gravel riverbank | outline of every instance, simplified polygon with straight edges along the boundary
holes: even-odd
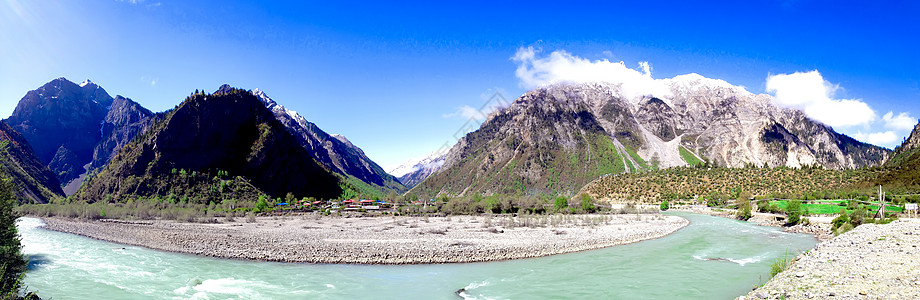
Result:
[[[318,263],[404,264],[481,262],[536,257],[609,247],[662,237],[690,224],[684,217],[655,215],[581,215],[518,217],[512,222],[511,216],[463,216],[419,218],[411,217],[367,217],[357,218],[305,216],[287,217],[261,217],[252,222],[241,219],[217,224],[181,223],[170,221],[88,221],[58,218],[44,218],[48,229],[85,236],[96,239],[166,251],[224,258],[267,261]]]
[[[915,259],[920,253],[920,220],[900,220],[886,225],[867,224],[859,226],[851,231],[818,244],[814,249],[798,257],[791,267],[774,277],[764,286],[753,291],[743,298],[751,299],[920,299],[920,260]]]

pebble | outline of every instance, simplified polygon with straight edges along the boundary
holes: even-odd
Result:
[[[916,289],[920,281],[920,260],[908,258],[905,254],[907,249],[913,249],[920,244],[920,235],[913,234],[920,231],[920,220],[899,220],[886,225],[868,224],[862,225],[846,233],[819,243],[814,249],[799,256],[790,268],[771,279],[762,287],[756,289],[748,294],[747,298],[775,299],[840,298],[920,299],[920,290]]]
[[[315,263],[404,264],[481,262],[536,257],[596,249],[662,237],[688,225],[689,221],[681,217],[656,215],[646,217],[644,221],[637,221],[634,215],[592,215],[599,218],[611,218],[605,223],[586,225],[578,223],[582,216],[573,216],[577,223],[525,227],[520,225],[524,220],[518,216],[518,226],[502,227],[508,216],[454,216],[450,218],[431,217],[427,219],[408,217],[363,217],[359,218],[329,217],[318,218],[294,217],[278,220],[272,217],[261,217],[253,224],[242,220],[220,224],[180,223],[169,221],[146,221],[143,225],[126,222],[110,222],[88,221],[54,218],[45,219],[48,229],[80,235],[107,241],[167,251],[223,258],[283,262]],[[566,235],[558,235],[556,231],[565,229]]]

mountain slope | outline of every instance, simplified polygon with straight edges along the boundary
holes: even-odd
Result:
[[[155,114],[130,99],[120,96],[116,96],[111,107],[102,124],[102,140],[95,146],[93,154],[93,159],[90,165],[90,170],[97,170],[102,168],[111,160],[121,147],[129,143],[136,135],[144,132],[156,122]]]
[[[102,88],[88,80],[79,85],[62,78],[58,78],[35,90],[29,91],[20,101],[11,116],[6,121],[12,128],[21,133],[33,148],[37,157],[55,173],[59,181],[66,184],[85,173],[84,166],[92,160],[94,146],[101,140],[100,124],[107,114],[113,100]]]
[[[688,165],[702,159],[718,166],[741,167],[749,165],[798,167],[816,165],[832,169],[847,169],[879,165],[890,155],[888,150],[856,141],[808,118],[800,111],[775,106],[770,95],[756,95],[722,81],[689,74],[662,81],[670,88],[671,95],[665,98],[624,96],[619,85],[605,83],[557,84],[539,88],[524,94],[508,108],[489,117],[479,130],[469,134],[451,149],[442,168],[412,191],[424,195],[465,195],[471,192],[572,194],[583,184],[605,174],[639,171]]]
[[[329,135],[313,123],[309,122],[294,111],[289,110],[275,102],[262,91],[257,89],[253,92],[275,116],[310,154],[315,160],[327,168],[341,175],[354,178],[365,183],[372,185],[384,194],[392,190],[401,193],[408,189],[394,177],[386,172],[376,163],[366,156],[363,151],[341,135]],[[225,85],[221,89],[226,89],[230,87]]]
[[[230,88],[208,95],[201,93],[190,96],[174,110],[167,113],[157,123],[135,140],[123,147],[98,175],[91,179],[74,195],[77,200],[93,202],[110,195],[117,201],[137,196],[202,195],[197,201],[207,201],[219,189],[211,183],[221,183],[220,190],[224,189],[222,182],[208,181],[202,184],[188,184],[186,190],[175,190],[175,184],[198,174],[219,174],[215,176],[239,178],[272,197],[282,197],[289,193],[295,197],[335,198],[341,193],[340,178],[314,161],[309,154],[252,92]]]
[[[0,162],[3,166],[2,170],[8,173],[14,184],[18,189],[16,195],[20,198],[20,202],[47,203],[54,198],[63,198],[64,194],[54,173],[46,167],[34,153],[30,146],[23,137],[5,122],[0,121]]]
[[[630,155],[631,150],[619,141],[634,139],[633,133],[623,130],[614,138],[605,130],[585,102],[562,91],[554,89],[539,89],[530,92],[519,98],[509,108],[493,114],[475,131],[462,138],[448,153],[444,165],[435,173],[415,187],[412,192],[424,197],[432,197],[442,194],[457,196],[473,193],[517,195],[528,194],[571,194],[588,182],[601,175],[645,168],[645,162],[637,157]],[[616,114],[616,107],[606,107],[611,114]]]
[[[893,185],[916,188],[920,186],[920,123],[918,123],[909,136],[902,144],[895,149],[890,159],[886,162],[877,182],[874,183],[888,186]]]
[[[914,156],[915,153],[920,152],[920,121],[918,123],[905,141],[899,146],[894,149],[890,159],[884,165],[891,167],[897,166],[903,163],[910,158]]]

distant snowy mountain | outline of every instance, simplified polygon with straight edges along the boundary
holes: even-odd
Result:
[[[358,147],[353,144],[344,136],[336,134],[328,134],[313,123],[309,122],[295,111],[288,109],[274,101],[259,89],[253,89],[252,94],[259,98],[263,103],[300,143],[311,155],[315,160],[330,170],[345,176],[350,176],[376,187],[383,192],[394,191],[401,193],[407,190],[395,177],[387,173],[378,164],[373,161]],[[220,89],[230,89],[227,84]]]
[[[432,174],[438,171],[444,163],[448,148],[430,153],[422,158],[408,160],[398,167],[390,171],[389,173],[398,178],[400,182],[410,189],[425,179]]]

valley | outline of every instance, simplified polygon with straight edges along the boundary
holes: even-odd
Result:
[[[751,120],[730,119],[693,129],[693,110],[680,117],[671,104],[652,97],[633,102],[611,96],[617,87],[559,85],[525,94],[506,109],[493,112],[485,122],[450,149],[399,168],[399,177],[387,173],[342,135],[330,135],[257,90],[243,90],[224,85],[213,93],[196,91],[171,110],[154,114],[127,98],[116,96],[104,121],[97,147],[79,176],[55,163],[43,165],[16,131],[8,128],[4,148],[9,176],[20,182],[18,213],[43,218],[46,229],[122,244],[208,257],[294,263],[343,264],[413,264],[468,263],[526,259],[614,247],[669,236],[688,226],[688,215],[662,215],[658,209],[710,206],[709,214],[746,220],[758,210],[777,220],[757,220],[789,231],[816,234],[823,239],[858,234],[852,228],[869,223],[889,223],[892,219],[872,220],[878,184],[885,187],[888,217],[904,216],[903,204],[917,202],[916,164],[920,123],[902,146],[890,151],[847,139],[792,112],[765,107],[767,119],[741,136],[725,138],[725,132]],[[735,93],[731,101],[765,105],[738,88],[710,86],[706,93]],[[741,141],[746,144],[727,157],[720,146]],[[42,95],[57,86],[68,86],[63,78],[47,84]],[[56,183],[53,171],[69,183]],[[471,286],[456,291],[459,296],[475,288]],[[810,145],[807,140],[835,141]],[[769,284],[764,293],[778,295]],[[732,259],[700,256],[715,261]]]
[[[920,88],[916,75],[920,1],[613,1],[584,3],[475,1],[412,3],[311,1],[9,0],[0,5],[0,241],[0,300],[90,299],[920,299],[920,265],[908,262],[920,244],[913,231],[920,230]]]

